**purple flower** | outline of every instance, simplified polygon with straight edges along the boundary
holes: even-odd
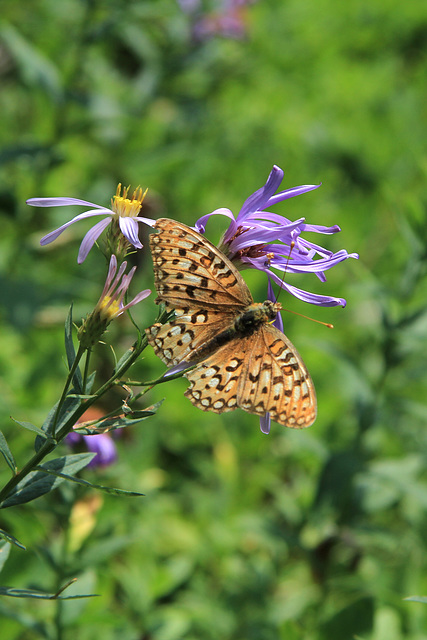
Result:
[[[131,198],[128,198],[129,187],[124,189],[121,196],[121,184],[119,184],[116,191],[116,195],[111,199],[111,209],[87,201],[68,197],[36,198],[27,199],[27,204],[32,206],[45,207],[79,205],[90,206],[92,208],[76,216],[71,220],[43,237],[39,243],[43,246],[52,242],[70,225],[83,219],[95,216],[104,216],[103,220],[94,225],[85,236],[80,246],[77,263],[81,264],[86,258],[90,250],[102,232],[115,220],[121,232],[128,242],[136,248],[142,248],[138,235],[138,222],[143,222],[151,226],[155,222],[148,218],[138,216],[147,190],[143,193],[141,187],[135,190]]]
[[[292,188],[276,193],[284,174],[280,167],[274,166],[265,185],[247,198],[236,218],[228,208],[220,208],[198,219],[194,228],[204,234],[207,219],[212,215],[223,215],[231,219],[230,223],[218,247],[240,268],[254,268],[265,272],[272,280],[298,299],[320,306],[345,306],[346,302],[344,299],[307,292],[289,284],[283,279],[284,273],[314,273],[322,282],[326,281],[325,271],[350,257],[359,258],[357,253],[348,254],[344,249],[334,253],[300,236],[304,232],[313,232],[328,235],[340,231],[339,226],[328,227],[306,224],[304,217],[293,222],[283,216],[265,211],[279,202],[300,195],[318,188],[321,185],[304,185]],[[283,272],[279,275],[272,271],[273,268]]]
[[[111,257],[107,276],[103,291],[94,309],[84,321],[78,331],[78,338],[82,346],[88,349],[96,343],[104,332],[110,322],[120,315],[127,309],[135,305],[152,293],[149,289],[143,290],[133,298],[130,302],[125,305],[123,303],[124,297],[128,289],[136,269],[135,265],[129,273],[124,275],[125,270],[127,266],[127,261],[123,262],[118,269],[116,256],[113,254]]]
[[[117,260],[115,255],[111,255],[109,269],[103,291],[95,308],[99,313],[102,319],[106,319],[110,322],[125,311],[150,295],[151,291],[148,289],[142,291],[133,298],[131,302],[123,306],[123,300],[136,270],[136,266],[133,267],[128,274],[123,275],[127,265],[126,261],[121,264],[119,269],[117,269]]]
[[[82,435],[76,432],[72,432],[67,435],[65,440],[71,447],[75,447],[81,444],[83,444],[88,451],[97,454],[86,467],[91,468],[102,466],[103,467],[113,464],[117,459],[117,451],[115,443],[109,435],[105,433],[90,435]]]
[[[241,39],[245,36],[247,28],[246,22],[247,7],[256,0],[216,0],[210,3],[207,11],[202,6],[200,0],[178,0],[181,9],[192,18],[193,22],[192,29],[193,35],[196,40],[202,41],[217,35],[227,38]]]

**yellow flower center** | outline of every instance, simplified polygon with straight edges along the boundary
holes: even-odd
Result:
[[[123,194],[120,182],[117,187],[116,194],[111,201],[113,211],[121,217],[136,217],[141,209],[142,203],[148,190],[147,188],[144,192],[138,186],[134,191],[131,198],[128,198],[128,194],[130,187],[123,188]]]
[[[120,312],[120,306],[117,300],[111,300],[111,296],[105,296],[99,304],[98,310],[102,320],[106,320],[108,322],[112,321]]]

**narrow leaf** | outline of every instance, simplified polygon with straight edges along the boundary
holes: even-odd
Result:
[[[132,411],[129,415],[129,417],[124,415],[109,417],[103,420],[96,422],[81,423],[81,425],[75,427],[74,431],[82,435],[93,435],[107,432],[137,424],[143,420],[155,414],[162,402],[162,400],[151,407],[140,411]],[[85,426],[87,424],[90,426]]]
[[[67,475],[63,473],[50,470],[40,468],[42,467],[37,467],[37,469],[46,473],[51,474],[63,479],[85,486],[96,489],[101,490],[107,493],[117,495],[126,495],[130,497],[140,497],[146,495],[141,493],[127,490],[119,489],[91,483],[91,482],[72,476]]]
[[[68,365],[70,371],[75,361],[76,355],[74,346],[72,332],[73,332],[72,313],[72,304],[65,323],[65,347]],[[79,393],[83,392],[83,381],[81,373],[78,366],[73,376],[73,385],[76,391]]]
[[[41,591],[29,589],[20,589],[12,587],[0,587],[0,595],[1,595],[19,598],[32,598],[36,599],[59,600],[68,600],[85,598],[96,597],[99,595],[97,594],[87,594],[67,596],[63,596],[55,594],[47,593]]]
[[[37,638],[43,638],[47,640],[51,640],[52,636],[48,631],[46,623],[38,621],[32,616],[23,611],[14,611],[10,606],[6,606],[4,600],[0,600],[0,616],[18,622],[25,629],[33,631],[36,635]]]
[[[9,555],[11,548],[11,544],[5,540],[1,540],[0,543],[0,571],[2,570],[5,563]]]
[[[77,412],[81,404],[81,399],[78,397],[66,397],[58,417],[56,428],[57,433],[66,421],[67,422],[73,414]],[[42,427],[42,431],[47,435],[51,435],[54,421],[56,416],[57,404],[51,409]],[[44,439],[37,435],[35,442],[36,453],[44,443]],[[76,423],[78,418],[76,417]]]
[[[13,536],[9,533],[5,531],[0,529],[0,538],[1,538],[14,545],[21,549],[26,550],[26,547],[21,543]]]
[[[24,421],[20,421],[16,419],[11,416],[11,419],[17,424],[23,427],[24,428],[36,433],[44,439],[47,437],[43,430],[36,426],[31,423]]]
[[[92,453],[81,453],[72,455],[64,456],[47,462],[40,466],[37,471],[33,471],[26,476],[14,489],[12,493],[5,499],[1,506],[3,508],[25,503],[33,500],[51,491],[65,480],[57,475],[48,475],[47,471],[62,472],[71,475],[76,473],[89,464],[89,463],[96,454]]]
[[[15,461],[12,453],[4,436],[0,430],[0,451],[9,467],[12,471],[15,476],[17,469]]]
[[[119,360],[116,365],[114,370],[114,374],[113,375],[118,371],[120,371],[127,363],[130,360],[134,357],[135,351],[135,345],[134,345],[126,351]]]
[[[410,596],[412,597],[408,597],[404,598],[405,601],[409,601],[423,603],[427,604],[427,596]]]

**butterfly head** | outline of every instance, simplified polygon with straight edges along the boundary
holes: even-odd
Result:
[[[282,308],[280,303],[274,302],[268,300],[263,303],[253,303],[246,308],[243,312],[236,317],[234,325],[236,331],[243,335],[249,335],[258,329],[262,325],[269,323],[275,320],[277,314]]]
[[[267,300],[261,305],[266,318],[265,322],[271,322],[275,320],[277,314],[282,308],[281,303],[270,301],[272,300]]]

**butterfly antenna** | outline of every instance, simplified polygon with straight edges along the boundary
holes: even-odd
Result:
[[[293,314],[322,325],[328,328],[333,329],[334,325],[330,323],[328,323],[312,318],[311,317],[292,310],[282,308],[282,311],[285,311]]]
[[[295,241],[291,241],[290,246],[289,255],[288,255],[284,270],[283,271],[283,275],[280,284],[278,293],[276,297],[276,302],[278,301],[280,294],[283,289],[283,285],[287,271],[292,252],[295,246]],[[270,263],[270,255],[268,258],[268,262]],[[273,257],[273,254],[271,254],[271,257]]]
[[[283,289],[283,285],[287,271],[292,252],[295,246],[295,241],[290,242],[290,248],[285,267],[283,273],[278,293],[276,297],[276,302],[277,302],[280,294]],[[320,324],[328,328],[332,329],[334,328],[333,324],[324,322],[310,317],[292,310],[282,308],[282,311],[285,311],[312,321],[316,323]]]

